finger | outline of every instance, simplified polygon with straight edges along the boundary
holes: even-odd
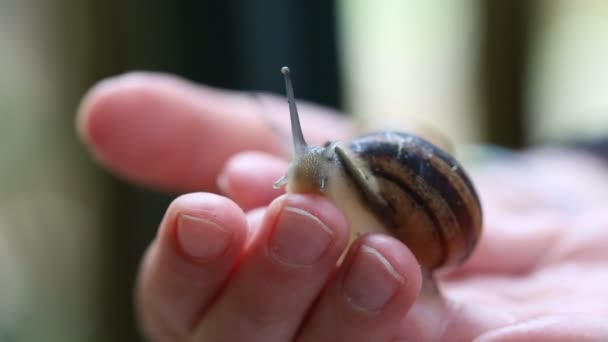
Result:
[[[311,313],[310,319],[303,328],[299,341],[389,341],[398,334],[402,320],[416,299],[421,287],[421,274],[419,266],[415,258],[403,244],[392,238],[380,235],[367,235],[354,244],[350,250],[339,273],[323,294],[317,306]]]
[[[197,340],[224,341],[287,341],[292,340],[308,310],[331,274],[340,255],[348,242],[349,234],[347,224],[342,214],[331,202],[320,196],[294,194],[281,197],[274,201],[268,209],[257,238],[252,244],[244,261],[219,299],[201,321],[196,334]]]
[[[537,267],[543,266],[544,256],[551,251],[555,245],[559,242],[565,226],[563,218],[552,213],[537,213],[526,215],[487,215],[486,224],[478,245],[468,261],[462,266],[449,275],[452,278],[475,274],[489,273],[520,274],[533,271]]]
[[[171,76],[149,73],[132,73],[101,82],[86,95],[79,109],[77,124],[80,136],[97,159],[108,168],[131,181],[170,190],[216,190],[215,181],[218,173],[225,162],[234,153],[245,150],[257,150],[279,155],[285,149],[274,130],[286,133],[289,119],[287,103],[284,98],[268,95],[250,96],[243,93],[224,91],[194,84]],[[337,117],[333,111],[299,102],[305,134],[312,142],[344,136],[348,129],[345,119]]]
[[[275,198],[285,192],[281,189],[274,189],[272,184],[285,174],[287,167],[287,162],[280,158],[266,153],[256,152],[244,152],[235,155],[227,162],[218,179],[218,187],[222,193],[228,196],[238,204],[245,210],[269,204]]]
[[[141,267],[137,285],[137,304],[139,320],[145,333],[154,340],[183,340],[190,332],[202,311],[211,303],[236,261],[245,243],[247,232],[245,216],[238,206],[226,198],[214,194],[196,193],[179,197],[171,204],[161,224],[157,235],[147,252]]]
[[[458,302],[435,296],[420,296],[400,325],[400,333],[393,341],[471,341],[485,332],[513,323],[515,320],[514,316],[501,310],[497,310],[495,306],[487,306],[472,302]]]
[[[577,212],[563,207],[555,209],[556,198],[563,200],[564,196],[551,196],[558,187],[542,183],[545,176],[530,166],[530,162],[522,163],[517,159],[507,159],[501,162],[496,161],[487,165],[483,168],[475,170],[474,177],[484,208],[484,227],[478,246],[465,265],[452,275],[457,276],[476,273],[502,273],[519,274],[529,272],[549,261],[546,257],[570,230],[567,222]]]
[[[604,341],[608,340],[608,320],[604,317],[580,314],[563,314],[561,315],[552,315],[535,318],[490,331],[475,339],[476,342],[494,342],[555,341]]]

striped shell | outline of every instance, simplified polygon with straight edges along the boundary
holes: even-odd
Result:
[[[417,136],[400,132],[387,131],[364,135],[350,142],[347,153],[349,158],[360,159],[356,164],[344,163],[346,172],[358,185],[361,196],[389,232],[407,245],[412,251],[422,266],[428,270],[460,263],[468,257],[474,248],[480,235],[482,218],[480,201],[470,180],[461,166],[454,158],[434,145]],[[365,165],[370,176],[374,177],[378,186],[376,195],[371,196],[356,175],[351,165]],[[374,198],[383,198],[383,204]]]

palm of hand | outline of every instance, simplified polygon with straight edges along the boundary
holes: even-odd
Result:
[[[491,341],[566,340],[571,341],[602,340],[608,336],[608,300],[604,300],[608,278],[608,249],[603,247],[608,243],[608,217],[600,202],[594,203],[592,194],[567,192],[565,184],[561,189],[552,188],[550,182],[533,176],[529,172],[542,174],[549,165],[528,165],[525,170],[516,164],[514,170],[487,173],[478,179],[486,209],[485,235],[469,263],[445,280],[444,287],[451,304],[443,304],[443,322],[437,322],[443,328],[434,332],[442,335],[442,339]],[[561,198],[569,193],[569,199],[581,201],[589,205],[575,208],[556,204],[555,198]],[[571,170],[553,171],[566,183],[573,175]],[[550,164],[554,156],[541,158]],[[571,158],[566,154],[559,158]],[[544,192],[535,193],[539,188]]]

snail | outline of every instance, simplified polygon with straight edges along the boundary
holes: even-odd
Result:
[[[435,145],[416,135],[394,131],[384,131],[363,135],[345,144],[336,141],[326,143],[323,147],[307,145],[300,125],[289,68],[283,67],[281,71],[284,77],[289,107],[294,150],[294,155],[286,174],[274,184],[275,188],[286,187],[287,192],[320,194],[330,199],[344,214],[351,227],[351,241],[360,234],[368,232],[382,232],[394,236],[408,246],[420,264],[423,275],[423,288],[431,292],[438,292],[433,275],[436,270],[458,265],[464,262],[474,249],[481,234],[482,211],[479,198],[473,185],[462,166],[449,154]]]

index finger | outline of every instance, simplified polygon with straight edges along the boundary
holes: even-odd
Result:
[[[168,75],[138,72],[128,74],[103,81],[90,90],[81,103],[78,114],[77,127],[80,136],[97,160],[109,169],[133,182],[171,191],[216,190],[216,178],[226,160],[236,153],[245,150],[256,150],[279,155],[291,150],[291,146],[284,146],[290,139],[281,139],[281,135],[289,137],[288,108],[284,98],[267,94],[252,96],[245,93],[221,90],[199,85]],[[329,138],[334,139],[347,136],[349,129],[348,121],[329,109],[300,102],[304,132],[311,142],[319,143]]]

